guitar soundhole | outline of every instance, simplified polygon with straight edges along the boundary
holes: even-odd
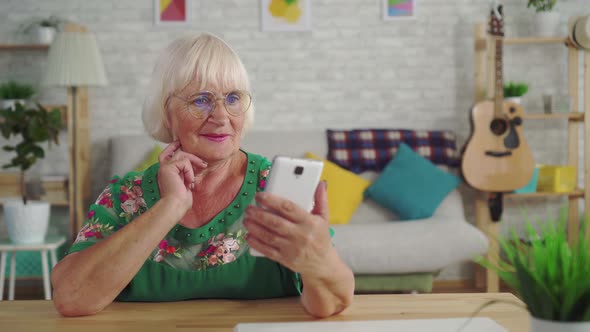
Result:
[[[507,131],[508,126],[507,121],[506,121],[502,119],[495,119],[491,122],[490,127],[491,130],[495,135],[499,136],[503,134]]]

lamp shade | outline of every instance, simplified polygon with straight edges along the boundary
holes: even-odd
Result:
[[[65,31],[59,33],[50,47],[49,51],[47,68],[42,83],[45,85],[70,87],[71,86],[103,86],[107,84],[107,79],[104,70],[104,66],[97,45],[94,35],[89,32],[71,32]]]

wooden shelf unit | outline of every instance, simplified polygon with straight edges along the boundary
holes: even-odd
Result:
[[[525,113],[522,119],[529,120],[559,120],[580,121],[584,121],[585,117],[584,113],[580,112],[570,112],[568,113],[555,113],[551,114],[531,113]]]
[[[579,199],[584,199],[584,211],[590,213],[590,195],[590,153],[584,153],[583,158],[584,166],[579,170],[579,133],[583,129],[585,144],[590,144],[590,121],[584,121],[590,113],[590,52],[585,52],[577,48],[566,37],[544,38],[504,38],[503,43],[507,45],[526,45],[530,46],[561,45],[565,46],[567,50],[568,70],[568,89],[572,102],[569,113],[556,113],[552,114],[532,113],[525,114],[524,120],[566,120],[568,124],[567,152],[568,150],[567,164],[578,169],[578,175],[583,174],[584,185],[570,193],[551,193],[539,192],[527,194],[510,193],[503,196],[509,199],[528,199],[558,197],[564,197],[568,199],[568,239],[571,243],[578,237],[580,222]],[[483,101],[495,95],[495,76],[489,73],[494,73],[495,55],[495,45],[487,34],[485,23],[480,23],[475,26],[475,102]],[[487,203],[490,193],[479,192],[475,200],[475,216],[477,225],[489,238],[490,245],[487,255],[488,260],[499,257],[500,249],[496,240],[499,230],[499,224],[491,220]],[[476,287],[486,288],[488,292],[499,292],[499,279],[496,273],[489,269],[483,270],[479,267],[476,271]],[[584,57],[584,106],[581,112],[579,105],[579,57]]]
[[[518,38],[504,38],[504,44],[508,45],[529,44],[563,44],[567,43],[568,38],[564,37],[522,37]]]
[[[60,110],[61,112],[62,121],[63,129],[67,129],[67,105],[46,104],[42,104],[43,107],[49,111],[56,108]],[[49,201],[54,206],[68,206],[68,201],[59,200],[61,201]],[[3,187],[4,184],[0,182],[0,191],[6,191],[11,192],[13,188],[9,187]],[[14,168],[10,171],[6,172],[0,172],[0,175],[6,176],[10,173],[16,172]],[[5,192],[0,193],[0,197],[6,197],[12,195],[3,195]],[[2,201],[0,199],[0,206],[2,205]],[[20,196],[20,191],[19,194]]]
[[[66,200],[62,201],[49,201],[51,205],[52,206],[65,207],[69,206],[69,201],[65,201]]]
[[[515,199],[522,198],[543,198],[558,197],[562,197],[566,196],[572,199],[579,198],[584,198],[585,194],[584,190],[580,188],[576,188],[573,192],[562,192],[564,193],[557,192],[545,192],[523,193],[510,193],[503,196],[509,198]]]
[[[75,239],[76,235],[85,219],[86,214],[90,201],[89,195],[91,186],[90,161],[90,147],[88,100],[88,87],[77,87],[74,95],[73,90],[70,86],[67,90],[67,105],[43,105],[49,110],[55,107],[62,109],[62,120],[68,132],[69,156],[69,163],[68,200],[72,202],[72,197],[76,196],[75,205],[65,201],[51,202],[56,206],[65,206],[69,207],[69,214],[70,222],[68,232],[70,237]],[[48,50],[50,45],[32,44],[0,44],[0,51],[39,50]],[[64,25],[64,31],[87,31],[86,27],[73,23]],[[76,106],[76,120],[74,125],[73,106],[75,102]],[[76,174],[76,181],[71,181],[72,174]],[[75,130],[76,144],[72,144],[74,135]]]

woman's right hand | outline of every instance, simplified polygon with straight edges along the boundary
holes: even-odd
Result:
[[[179,141],[174,141],[167,146],[160,154],[158,158],[160,165],[157,178],[161,199],[168,199],[175,200],[186,212],[192,205],[192,190],[195,188],[196,174],[207,167],[207,163],[196,156],[183,151]]]

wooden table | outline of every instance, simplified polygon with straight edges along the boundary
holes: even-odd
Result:
[[[178,330],[193,331],[231,331],[237,323],[244,322],[310,321],[315,319],[305,313],[297,298],[278,299],[249,301],[209,300],[160,303],[113,303],[102,312],[94,316],[67,318],[61,317],[55,310],[51,301],[6,301],[0,303],[0,331],[12,332],[17,331],[99,331],[104,332],[127,331],[155,331],[166,332]],[[331,317],[325,320],[376,320],[468,317],[481,305],[491,300],[508,301],[522,305],[521,301],[511,294],[503,293],[475,293],[473,294],[427,294],[405,295],[357,295],[349,308],[339,315]],[[511,332],[529,332],[529,320],[527,311],[513,304],[499,303],[487,307],[477,316],[491,318]]]

